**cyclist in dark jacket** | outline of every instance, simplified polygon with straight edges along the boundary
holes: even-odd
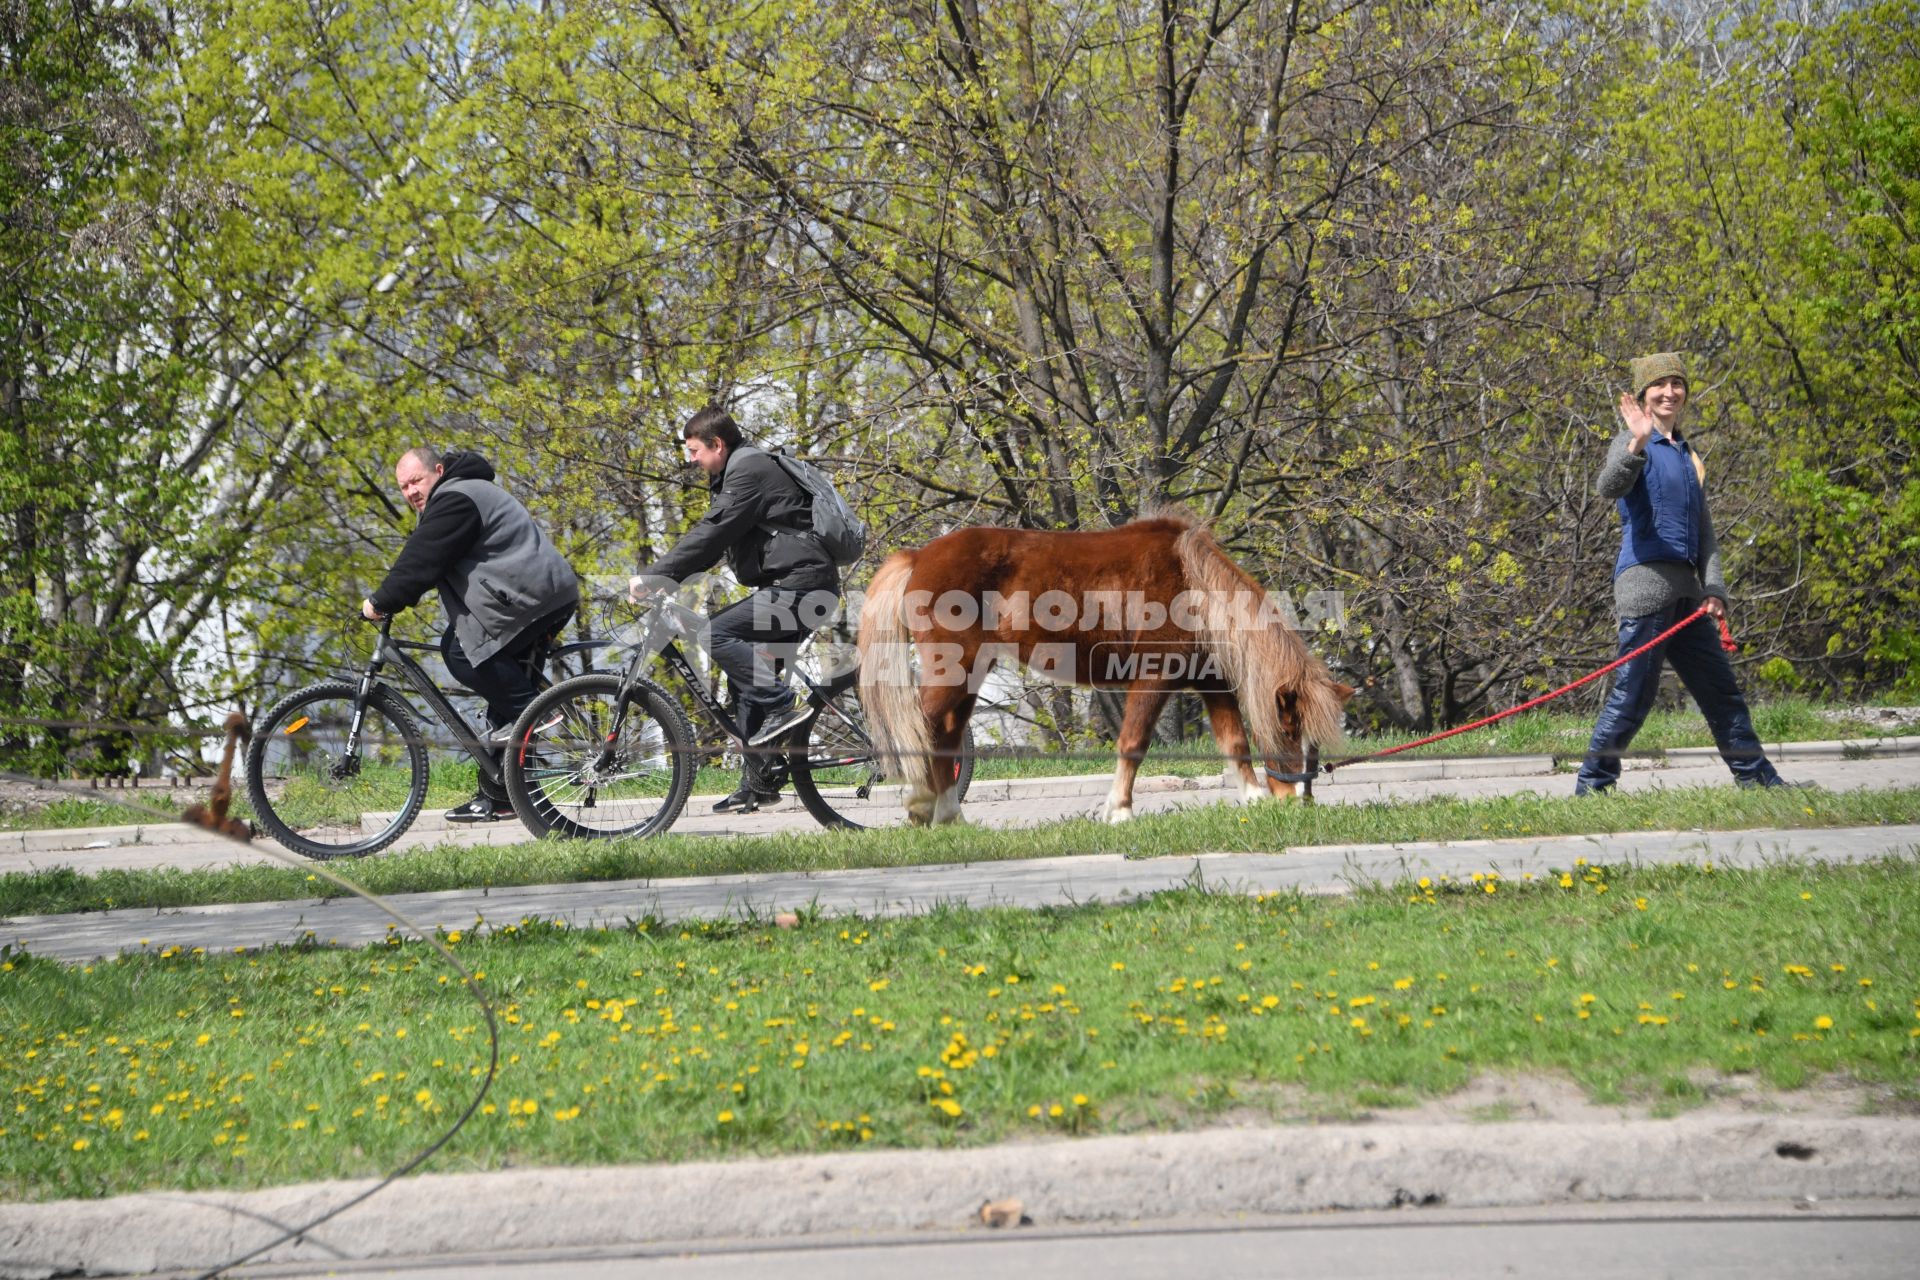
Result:
[[[710,407],[694,415],[681,432],[688,458],[708,475],[712,498],[708,513],[667,553],[631,581],[636,598],[661,578],[679,582],[727,558],[735,577],[753,593],[711,617],[708,646],[716,663],[726,671],[737,698],[738,722],[747,740],[741,786],[714,806],[715,812],[753,811],[780,798],[781,768],[755,749],[772,741],[806,714],[789,686],[783,665],[799,641],[826,622],[839,604],[839,573],[832,559],[812,533],[811,497],[770,455],[744,444],[739,427],[726,411]]]
[[[1621,655],[1637,648],[1704,603],[1709,616],[1680,631],[1664,645],[1621,667],[1597,722],[1574,789],[1577,796],[1610,790],[1620,777],[1621,758],[1652,708],[1664,663],[1669,660],[1700,708],[1738,785],[1771,787],[1786,785],[1764,753],[1712,619],[1725,617],[1727,592],[1704,488],[1705,468],[1679,428],[1689,392],[1685,363],[1673,352],[1635,358],[1630,364],[1631,394],[1621,394],[1618,406],[1624,429],[1615,439],[1595,485],[1600,496],[1617,500],[1624,533],[1613,576]]]
[[[442,639],[442,654],[451,675],[486,700],[490,745],[503,748],[511,726],[536,694],[528,656],[567,623],[577,607],[579,594],[575,573],[521,503],[497,486],[493,466],[477,453],[416,448],[403,455],[395,470],[402,495],[421,517],[390,571],[361,608],[365,617],[377,620],[414,605],[431,588],[437,587],[450,624]],[[494,793],[483,772],[475,799],[447,813],[450,822],[482,822],[513,816],[507,796]]]

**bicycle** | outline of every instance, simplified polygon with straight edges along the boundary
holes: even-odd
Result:
[[[246,793],[261,824],[283,846],[316,859],[368,855],[388,847],[410,829],[425,802],[429,785],[428,747],[410,703],[379,677],[392,664],[488,780],[503,782],[498,757],[408,650],[438,652],[439,645],[393,638],[390,618],[382,620],[372,656],[357,682],[344,679],[321,680],[286,696],[268,711],[254,735],[246,756]],[[606,646],[607,639],[553,645],[551,636],[525,659],[536,685],[548,688],[547,665]],[[392,812],[386,824],[370,834],[361,825],[364,813]]]
[[[536,698],[513,728],[504,771],[506,791],[522,823],[538,834],[580,838],[649,837],[671,828],[688,800],[703,749],[678,698],[646,675],[656,655],[705,720],[730,737],[744,741],[746,736],[708,689],[678,642],[704,617],[697,611],[667,599],[650,609],[623,673],[593,673],[558,683]],[[856,829],[905,818],[896,791],[885,784],[854,688],[857,672],[848,671],[820,680],[795,672],[811,715],[768,750],[779,755],[807,813],[828,829]],[[963,797],[973,773],[973,745],[970,730],[953,765],[959,795]]]

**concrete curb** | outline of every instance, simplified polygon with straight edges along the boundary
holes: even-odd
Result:
[[[207,837],[203,830],[180,823],[153,823],[125,826],[78,828],[50,828],[0,833],[0,853],[33,853],[121,847],[131,845],[161,845],[198,843]]]
[[[1762,744],[1767,756],[1774,761],[1801,759],[1808,760],[1823,760],[1920,754],[1920,737],[1892,738],[1769,744]],[[1717,761],[1720,757],[1717,748],[1674,748],[1664,752],[1669,763],[1693,763]]]
[[[504,1254],[531,1250],[965,1228],[988,1198],[1018,1197],[1037,1225],[1440,1205],[1469,1208],[1623,1201],[1721,1201],[1890,1199],[1920,1197],[1920,1119],[1867,1117],[1838,1120],[1774,1115],[1599,1123],[1344,1125],[1242,1129],[1007,1145],[960,1151],[869,1152],[716,1163],[420,1176],[397,1184],[261,1261],[395,1260],[473,1251],[477,1241]],[[0,1278],[146,1272],[213,1267],[317,1216],[372,1184],[362,1181],[296,1185],[248,1193],[150,1193],[103,1200],[0,1206]]]
[[[1112,773],[1016,779],[983,780],[970,784],[966,797],[969,802],[991,803],[1041,799],[1061,799],[1106,796],[1112,785]],[[1137,794],[1213,790],[1221,788],[1222,780],[1211,777],[1187,777],[1158,775],[1137,777],[1134,790]],[[408,829],[410,833],[440,831],[452,828],[441,811],[423,811]],[[876,804],[902,804],[903,786],[887,785],[874,788],[870,799]],[[370,812],[362,815],[362,830],[370,834],[383,830],[396,814],[392,812]],[[687,811],[700,812],[721,797],[718,793],[691,795],[686,802]],[[1231,785],[1238,787],[1237,775]]]
[[[1335,786],[1345,783],[1368,783],[1540,775],[1554,772],[1555,758],[1551,753],[1495,757],[1467,757],[1431,760],[1382,761],[1357,764],[1343,768],[1317,782],[1317,786]]]

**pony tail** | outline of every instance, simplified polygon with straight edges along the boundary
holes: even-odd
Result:
[[[862,608],[857,644],[860,661],[858,687],[879,764],[886,776],[910,782],[919,775],[931,786],[933,774],[932,727],[925,714],[911,667],[912,636],[905,619],[904,598],[915,560],[913,552],[901,551],[888,558],[874,576]]]

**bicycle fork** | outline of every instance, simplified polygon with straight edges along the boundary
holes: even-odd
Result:
[[[623,735],[629,709],[634,704],[638,679],[630,675],[622,684],[616,696],[613,718],[599,746],[599,750],[588,766],[582,779],[586,792],[581,804],[583,808],[595,808],[597,790],[600,783],[617,775],[621,763],[619,745]],[[666,746],[662,730],[650,721],[641,728],[636,763],[644,767],[656,768],[664,763]]]
[[[360,766],[360,740],[365,721],[366,711],[382,664],[382,652],[377,649],[374,659],[362,676],[353,703],[353,712],[339,758],[330,765],[330,771],[337,781],[358,775]]]

